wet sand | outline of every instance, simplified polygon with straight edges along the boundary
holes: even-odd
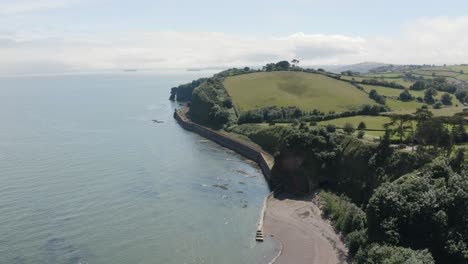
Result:
[[[328,221],[322,218],[320,209],[315,201],[313,203],[313,196],[303,197],[300,198],[291,196],[279,195],[281,196],[269,198],[264,221],[264,232],[267,239],[277,239],[282,245],[282,252],[274,263],[281,264],[300,264],[304,263],[311,264],[315,263],[320,264],[327,264],[346,263],[347,254],[347,250],[343,242]]]

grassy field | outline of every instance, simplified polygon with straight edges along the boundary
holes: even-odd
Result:
[[[453,80],[455,79],[459,80],[466,81],[468,80],[468,66],[448,66],[444,67],[440,66],[438,67],[432,67],[424,68],[412,71],[413,74],[417,76],[422,76],[425,78],[432,78],[432,73],[435,73],[436,77],[438,76],[441,77],[445,77]]]
[[[343,127],[346,123],[350,123],[354,125],[356,129],[361,121],[365,123],[367,128],[367,129],[371,129],[382,130],[385,123],[389,123],[390,122],[390,118],[385,116],[352,116],[354,117],[349,117],[341,118],[325,121],[320,122],[317,124],[322,125],[332,124],[338,127]]]
[[[408,88],[415,82],[408,81],[402,78],[388,77],[393,75],[388,75],[390,74],[385,75],[379,74],[381,75],[363,75],[358,77],[356,76],[343,76],[340,78],[347,80],[351,80],[354,78],[357,82],[361,82],[362,80],[371,79],[375,79],[390,82],[394,82],[403,86],[407,88]],[[395,74],[395,76],[400,76],[400,74]]]
[[[404,90],[385,87],[380,86],[366,85],[360,85],[363,86],[365,91],[368,92],[369,92],[373,89],[377,91],[378,94],[386,96],[394,96],[398,97]]]
[[[386,100],[386,104],[389,108],[390,106],[391,111],[410,111],[415,112],[417,108],[421,108],[420,107],[425,104],[415,101],[411,101],[405,102],[398,100],[392,99],[388,99]]]
[[[374,104],[373,100],[369,99],[367,95],[352,85],[348,83],[330,78],[320,74],[315,74],[299,72],[264,72],[228,77],[225,81],[225,86],[235,103],[241,111],[245,111],[268,106],[296,106],[304,110],[309,110],[318,109],[325,112],[332,111],[340,112],[357,108],[365,104]]]
[[[451,107],[439,109],[428,109],[436,116],[452,116],[457,113],[463,112],[464,109],[467,109],[468,111],[468,107],[465,107],[461,106],[459,107]],[[415,112],[415,110],[404,110],[400,111],[395,111],[391,113],[402,114],[411,114]]]

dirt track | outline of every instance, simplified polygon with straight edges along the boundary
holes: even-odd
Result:
[[[285,197],[271,198],[268,202],[264,223],[264,230],[267,237],[271,236],[281,242],[283,247],[283,251],[275,263],[282,264],[315,264],[327,264],[346,263],[347,251],[345,246],[340,237],[329,223],[321,217],[321,211],[317,205],[312,202],[312,197],[302,198]]]

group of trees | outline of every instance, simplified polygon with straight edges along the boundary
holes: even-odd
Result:
[[[279,61],[281,62],[273,63],[269,63],[264,66],[263,65],[263,70],[268,72],[275,71],[286,71],[290,69],[291,68],[291,64],[287,61]]]
[[[298,59],[294,59],[290,62],[286,61],[287,60],[280,61],[276,63],[269,63],[262,67],[262,70],[267,72],[278,71],[290,71],[288,70],[296,71],[300,71],[304,70],[302,68],[298,66],[300,62]],[[314,71],[315,73],[315,70],[310,69],[310,71]]]
[[[401,93],[400,92],[399,98],[400,100],[405,102],[414,100],[416,98],[408,91],[410,90],[406,89]]]
[[[239,119],[239,124],[248,123],[256,123],[271,122],[283,120],[291,120],[298,119],[304,116],[304,111],[297,107],[283,107],[271,106],[273,107],[268,107],[247,111],[242,114]]]
[[[468,263],[468,173],[456,162],[456,158],[451,162],[445,158],[437,158],[430,164],[423,168],[420,172],[407,175],[395,181],[387,183],[376,189],[367,207],[368,240],[372,243],[384,243],[394,246],[402,246],[418,250],[428,249],[438,263]]]
[[[457,91],[457,85],[452,83],[448,82],[446,78],[442,77],[435,77],[437,78],[429,79],[419,80],[415,82],[411,87],[410,85],[410,90],[415,90],[419,91],[432,88],[438,91],[443,92],[447,92],[453,94]]]
[[[468,101],[468,89],[457,89],[456,93],[454,94],[457,99],[461,102],[463,103],[467,103]]]
[[[176,87],[171,88],[171,94],[169,99],[172,101],[178,100],[176,101],[183,102],[190,101],[192,98],[193,90],[199,86],[208,79],[206,78],[201,78],[196,80],[195,80],[190,83],[180,85]]]
[[[373,100],[382,105],[385,105],[386,101],[386,100],[385,96],[378,94],[378,92],[374,89],[372,89],[369,93],[369,98],[373,99]]]
[[[398,89],[407,89],[404,86],[394,82],[389,82],[381,80],[376,79],[372,78],[374,79],[365,79],[360,82],[360,83],[368,85],[381,86]]]
[[[420,150],[433,153],[444,153],[445,156],[450,156],[456,143],[468,142],[468,135],[465,128],[465,121],[462,116],[446,117],[434,117],[433,113],[426,109],[418,109],[414,115],[408,114],[396,114],[390,115],[391,121],[383,126],[390,135],[397,135],[400,143],[406,143],[419,146]]]
[[[297,119],[298,120],[309,122],[314,121],[316,122],[334,119],[343,117],[347,117],[359,115],[364,115],[375,116],[388,110],[384,105],[373,105],[365,104],[358,109],[337,113],[332,111],[327,113],[317,110],[309,111],[311,112],[304,111],[297,107],[279,107],[275,106],[256,109],[243,112],[239,118],[239,124],[250,123],[261,123],[265,122],[290,123]]]
[[[411,153],[398,151],[390,146],[389,133],[377,147],[331,132],[333,129],[316,127],[298,126],[288,129],[288,135],[282,134],[281,139],[276,141],[281,147],[273,170],[275,181],[289,190],[312,191],[309,187],[320,183],[329,191],[320,193],[324,214],[330,218],[336,229],[342,233],[348,243],[350,255],[354,257],[355,263],[417,263],[468,263],[468,174],[465,168],[463,150],[454,157],[445,156],[436,158],[442,150],[426,153],[417,152]],[[281,159],[288,159],[288,153],[294,153],[294,157],[301,157],[305,159],[298,168],[290,168],[282,167]],[[419,113],[419,119],[428,125],[434,118],[424,111]],[[402,116],[403,121],[395,117],[396,126],[405,127],[410,118]],[[440,130],[422,125],[418,130]],[[438,140],[432,136],[427,136],[433,140]],[[357,126],[363,128],[365,124]],[[274,129],[269,127],[265,131]]]
[[[223,78],[219,77],[214,77],[207,79],[194,90],[190,104],[190,109],[188,113],[193,121],[194,121],[207,126],[219,129],[231,123],[237,123],[237,113],[233,105],[232,100],[223,85]]]

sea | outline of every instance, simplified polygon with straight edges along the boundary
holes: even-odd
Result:
[[[254,239],[263,201],[270,191],[257,165],[233,152],[181,128],[172,117],[174,110],[181,105],[168,100],[170,88],[214,73],[206,72],[161,71],[157,72],[117,72],[50,75],[0,76],[0,264],[118,264],[267,263],[277,254],[279,246],[271,240],[259,244]]]

